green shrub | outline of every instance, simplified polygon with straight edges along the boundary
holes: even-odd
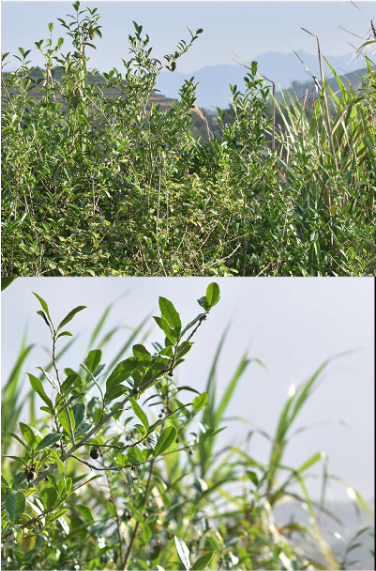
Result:
[[[207,122],[195,102],[194,78],[181,85],[179,100],[164,108],[152,102],[157,77],[164,66],[173,73],[178,59],[184,55],[203,30],[190,31],[190,43],[182,40],[174,52],[165,56],[165,65],[151,56],[148,35],[142,35],[142,27],[135,23],[135,36],[129,36],[131,59],[124,62],[125,77],[115,68],[101,76],[95,70],[87,72],[87,50],[94,47],[95,36],[101,36],[96,9],[80,11],[76,1],[70,23],[60,20],[72,37],[74,51],[61,56],[63,38],[52,41],[53,24],[49,24],[51,38],[35,43],[45,58],[45,70],[39,79],[27,60],[29,52],[20,47],[19,70],[3,75],[2,160],[2,275],[69,276],[200,275],[372,275],[376,270],[375,225],[375,143],[374,96],[366,100],[364,93],[371,93],[375,75],[371,67],[358,91],[346,87],[337,75],[338,94],[323,79],[319,94],[310,102],[296,100],[284,89],[282,102],[275,101],[276,112],[284,125],[277,125],[274,149],[271,144],[272,119],[268,115],[268,104],[274,99],[257,70],[257,62],[252,63],[245,78],[245,93],[231,85],[233,101],[229,112],[217,109],[220,131],[212,134],[207,123],[207,141],[196,140],[192,134],[193,116]],[[8,54],[2,56],[3,67]]]

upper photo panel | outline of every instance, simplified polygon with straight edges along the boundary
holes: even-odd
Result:
[[[374,2],[94,2],[2,2],[2,276],[376,276],[376,78],[376,15]]]

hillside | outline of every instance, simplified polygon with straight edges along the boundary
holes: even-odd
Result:
[[[316,94],[314,84],[311,78],[303,82],[297,80],[293,81],[288,90],[289,94],[295,99],[301,99],[307,95],[310,101]],[[201,108],[200,108],[212,133],[221,135],[221,127],[215,109],[211,108]],[[207,140],[207,127],[205,122],[197,113],[192,114],[193,122],[190,130],[196,138],[200,136],[202,140]],[[366,67],[358,70],[339,75],[347,88],[350,83],[355,88],[359,85],[360,77],[364,76],[367,72]],[[168,97],[157,90],[152,93],[150,99],[149,107],[152,102],[155,105],[160,105],[162,109],[170,107],[177,98]],[[99,72],[95,75],[88,73],[88,84],[99,83],[106,85],[104,78]],[[30,75],[35,81],[43,78],[42,69],[36,66]],[[333,77],[329,77],[327,80],[330,87],[335,93],[339,90],[337,80]],[[118,89],[112,87],[107,90],[107,97],[115,100],[119,95]],[[53,72],[54,76],[54,81],[60,82],[62,78],[62,71],[58,68],[54,68]],[[174,76],[174,81],[178,81],[179,89],[184,82],[180,74],[169,73],[170,76]],[[34,97],[38,100],[42,97],[38,87],[41,87],[36,85],[31,91]],[[230,98],[224,108],[227,112],[229,121],[232,114],[230,107],[231,103]],[[247,71],[244,67],[239,66],[238,70],[242,78],[246,75]],[[270,118],[272,114],[272,105],[270,100],[267,106],[267,114]],[[58,92],[55,96],[57,102],[64,103],[64,100]],[[276,122],[282,124],[282,120],[277,111]],[[277,99],[282,100],[282,95],[280,91],[277,91]],[[244,87],[243,78],[239,84],[240,89]],[[123,81],[124,86],[127,82]],[[222,88],[225,89],[224,83]],[[209,70],[212,68],[204,68]]]
[[[173,98],[177,97],[179,89],[183,82],[193,76],[195,81],[199,83],[197,90],[197,103],[200,108],[210,109],[211,104],[215,107],[225,108],[229,105],[231,92],[228,84],[237,84],[241,90],[244,85],[243,79],[246,72],[241,65],[225,65],[207,66],[199,70],[188,73],[182,73],[177,70],[173,73],[163,72],[158,76],[157,87],[161,92]],[[259,72],[281,85],[287,88],[295,81],[304,82],[309,79],[302,64],[294,53],[284,54],[276,52],[268,52],[255,58],[259,65]],[[332,56],[324,54],[337,73],[342,74],[355,73],[358,68],[365,67],[364,63],[356,60],[351,61],[352,53],[344,56]],[[301,50],[296,51],[310,71],[318,77],[320,76],[318,60],[316,55],[309,54]],[[329,76],[331,75],[330,69],[324,61],[324,73]]]

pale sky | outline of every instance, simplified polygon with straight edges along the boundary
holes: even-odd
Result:
[[[360,41],[342,30],[339,26],[365,37],[370,27],[369,19],[375,16],[376,2],[358,2],[357,6],[363,11],[365,16],[348,1],[344,2],[283,2],[175,2],[123,2],[103,1],[99,2],[81,2],[81,9],[97,7],[102,17],[101,21],[103,38],[94,40],[98,50],[87,50],[91,58],[88,66],[103,71],[116,67],[121,70],[123,65],[121,59],[129,60],[127,35],[134,32],[132,20],[143,26],[145,32],[149,34],[154,56],[161,60],[165,54],[173,52],[179,40],[189,40],[187,25],[194,31],[198,28],[203,28],[204,32],[185,55],[178,60],[177,70],[186,73],[194,72],[206,66],[221,64],[233,64],[234,53],[247,62],[268,51],[291,52],[287,42],[296,50],[302,49],[312,54],[316,53],[315,39],[300,30],[299,26],[307,29],[320,37],[322,48],[326,56],[344,55],[354,52],[348,42],[359,45]],[[43,58],[36,49],[34,42],[49,37],[48,22],[55,23],[54,39],[65,35],[65,31],[56,19],[74,11],[71,3],[62,1],[11,1],[1,2],[2,52],[18,53],[18,47],[32,50],[29,56],[33,65],[44,65]],[[8,69],[17,67],[17,60],[12,59]],[[62,53],[68,52],[68,37]]]
[[[329,470],[353,486],[369,501],[374,495],[374,281],[370,278],[222,278],[215,280],[208,278],[19,278],[1,294],[2,310],[2,384],[6,381],[16,359],[24,330],[28,327],[27,340],[38,344],[31,352],[23,368],[22,381],[24,392],[30,390],[25,371],[38,375],[37,366],[45,367],[49,358],[45,350],[50,344],[48,329],[36,312],[41,308],[31,292],[36,292],[46,300],[55,323],[60,321],[71,309],[79,305],[87,305],[87,309],[77,315],[68,327],[77,340],[61,362],[60,369],[68,366],[76,369],[86,356],[90,335],[107,305],[116,301],[106,324],[104,333],[118,325],[137,327],[145,316],[159,315],[158,296],[164,296],[173,301],[185,325],[202,311],[196,300],[203,295],[210,281],[217,281],[221,288],[221,299],[195,335],[195,345],[175,376],[179,385],[190,385],[204,392],[212,360],[221,336],[227,325],[231,325],[219,364],[218,377],[218,400],[223,393],[244,353],[264,361],[267,371],[255,364],[248,365],[225,416],[243,418],[245,422],[227,420],[221,444],[240,443],[254,424],[271,433],[275,432],[278,416],[287,398],[290,385],[304,382],[328,358],[345,351],[356,350],[353,354],[338,359],[330,365],[321,384],[305,407],[294,428],[332,420],[332,424],[314,426],[296,437],[287,449],[285,463],[296,468],[314,453],[325,451],[329,457]],[[252,438],[250,452],[256,460],[266,461],[270,450],[267,441],[256,435]],[[121,329],[104,352],[104,362],[109,363],[129,335],[129,330]],[[152,351],[151,341],[164,341],[151,316],[144,330],[151,333],[144,344]],[[328,499],[346,501],[347,495],[339,483],[331,483]],[[319,482],[313,479],[307,482],[314,496],[319,496]],[[350,427],[344,428],[339,421],[347,423]],[[62,347],[68,338],[62,338]],[[322,473],[319,468],[312,473]]]

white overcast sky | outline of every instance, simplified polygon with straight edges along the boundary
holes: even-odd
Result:
[[[195,345],[176,375],[179,384],[189,384],[203,392],[214,353],[227,324],[231,325],[219,364],[218,381],[218,399],[222,395],[243,354],[262,359],[268,370],[251,363],[243,376],[226,415],[241,417],[271,433],[275,430],[278,416],[287,397],[290,385],[304,381],[328,358],[343,351],[356,350],[354,354],[338,359],[329,366],[324,380],[305,407],[294,428],[333,419],[333,424],[317,426],[293,439],[285,457],[285,464],[296,467],[317,451],[328,452],[330,470],[356,488],[369,501],[374,495],[374,281],[366,278],[222,278],[217,280],[221,288],[221,300],[195,335]],[[23,371],[40,375],[37,366],[46,366],[48,358],[42,347],[50,345],[47,327],[35,312],[41,308],[31,292],[36,292],[46,300],[56,324],[72,309],[80,304],[88,308],[75,316],[68,329],[78,338],[61,363],[61,370],[68,366],[76,369],[86,356],[89,337],[107,305],[117,300],[108,319],[105,332],[117,325],[137,327],[146,315],[159,315],[158,296],[164,296],[171,300],[181,315],[184,324],[192,320],[201,310],[196,300],[203,295],[212,279],[205,278],[19,278],[1,294],[2,310],[2,384],[6,379],[16,359],[24,330],[28,327],[27,340],[38,344],[29,355]],[[229,421],[227,430],[223,432],[223,443],[239,443],[251,427],[245,423]],[[269,446],[260,436],[254,436],[250,452],[257,460],[265,461],[269,453]],[[124,329],[117,334],[104,354],[104,362],[108,363],[127,338],[129,331]],[[150,317],[145,330],[152,330],[145,344],[152,351],[151,341],[163,342],[162,336]],[[341,485],[332,483],[329,498],[345,501],[347,496]],[[310,490],[318,497],[320,484],[312,480]],[[22,379],[24,391],[29,390],[27,377],[23,372]],[[344,428],[338,420],[348,423],[349,428]]]
[[[301,49],[316,55],[316,40],[300,30],[299,26],[307,29],[320,37],[322,49],[326,56],[344,55],[354,52],[348,41],[358,46],[362,42],[342,30],[340,26],[364,38],[371,26],[369,20],[375,16],[376,2],[357,2],[360,12],[350,1],[320,2],[297,1],[291,2],[199,2],[142,2],[104,1],[99,2],[81,2],[81,9],[97,7],[101,16],[103,39],[96,38],[97,51],[87,50],[91,59],[88,66],[103,71],[116,67],[122,69],[121,58],[128,59],[128,35],[134,32],[132,20],[143,26],[145,32],[149,34],[154,56],[161,60],[165,54],[173,52],[180,39],[189,40],[187,25],[194,31],[198,28],[203,28],[204,32],[185,55],[178,62],[178,70],[184,73],[194,72],[206,66],[221,64],[234,64],[234,54],[247,61],[269,51],[285,53],[291,52],[288,42],[295,50]],[[18,47],[32,50],[29,57],[33,65],[44,65],[43,58],[36,49],[34,42],[49,37],[48,22],[55,22],[54,37],[65,36],[65,31],[56,19],[74,11],[70,2],[58,1],[12,1],[1,2],[2,52],[18,53]],[[12,67],[17,67],[17,60],[11,59]],[[68,51],[68,46],[64,45],[63,52]]]

